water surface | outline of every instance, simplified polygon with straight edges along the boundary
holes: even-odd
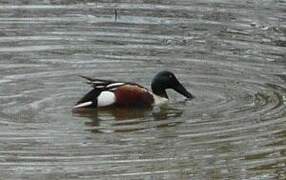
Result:
[[[149,1],[93,1],[43,0],[23,1],[13,0],[0,2],[0,171],[0,176],[5,179],[177,179],[286,179],[286,165],[286,30],[285,1],[195,1],[176,0],[166,1],[155,0]],[[193,100],[189,101],[169,90],[170,103],[162,107],[151,110],[114,110],[76,114],[70,111],[74,103],[90,89],[78,75],[137,82],[148,87],[155,73],[165,69],[173,71],[184,85],[197,97]]]

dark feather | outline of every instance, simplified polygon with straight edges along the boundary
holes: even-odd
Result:
[[[96,82],[96,81],[104,83],[116,83],[116,81],[111,80],[107,80],[92,78],[86,76],[80,75],[79,76],[81,77],[88,80],[90,82]]]
[[[111,80],[107,80],[92,78],[86,76],[80,75],[79,76],[89,81],[85,82],[90,85],[95,89],[98,89],[102,91],[107,90],[109,90],[117,87],[117,86],[113,87],[115,86],[107,87],[107,86],[112,84],[115,83],[123,83],[122,85],[118,85],[118,88],[119,87],[126,84],[130,84],[132,83],[120,82]]]
[[[90,91],[76,103],[76,105],[87,102],[91,101],[92,103],[93,104],[89,107],[96,107],[97,105],[97,98],[102,91],[98,89],[93,89]]]

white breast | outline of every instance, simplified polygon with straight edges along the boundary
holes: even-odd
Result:
[[[114,102],[115,104],[116,99],[115,94],[113,92],[107,91],[102,91],[98,97],[97,100],[97,106],[100,107],[108,106],[113,104]]]
[[[158,96],[152,93],[154,98],[154,105],[160,105],[168,102],[168,99],[163,97]]]

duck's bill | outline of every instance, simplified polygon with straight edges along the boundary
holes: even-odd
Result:
[[[194,97],[191,93],[187,91],[183,85],[180,84],[174,88],[175,91],[181,94],[187,98],[190,99],[194,98]]]

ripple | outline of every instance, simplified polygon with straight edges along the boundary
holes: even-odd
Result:
[[[196,2],[187,1],[141,2],[102,2],[90,3],[79,1],[40,2],[35,0],[30,2],[15,1],[12,5],[8,3],[1,5],[0,63],[0,131],[1,149],[0,176],[7,179],[40,179],[44,178],[61,179],[110,179],[114,178],[131,179],[211,179],[285,179],[285,118],[286,114],[285,57],[285,24],[283,20],[284,2],[227,2],[219,1],[211,2],[207,0]],[[125,110],[95,111],[80,113],[72,113],[71,108],[80,97],[90,89],[77,75],[81,75],[136,82],[148,87],[155,73],[167,69],[173,71],[184,85],[197,97],[191,102],[169,90],[170,102],[166,106],[145,110]],[[114,9],[119,17],[115,18]]]

